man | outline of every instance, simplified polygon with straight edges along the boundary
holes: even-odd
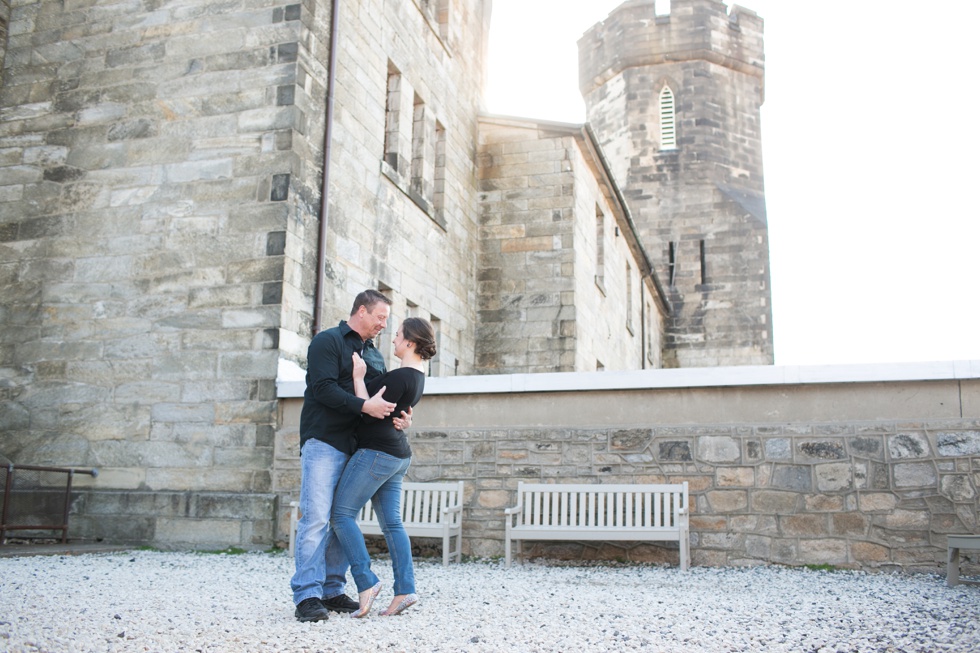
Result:
[[[302,514],[297,527],[295,547],[295,573],[291,581],[296,618],[302,622],[326,620],[331,612],[354,612],[360,604],[346,595],[345,589],[348,564],[336,536],[328,527],[335,488],[348,460],[356,448],[354,433],[361,413],[380,419],[390,414],[396,405],[383,399],[384,387],[367,401],[354,396],[352,372],[354,351],[367,363],[366,381],[385,373],[384,359],[372,341],[385,329],[390,312],[390,300],[377,291],[369,289],[360,293],[355,299],[349,320],[316,335],[308,348],[307,384],[300,421],[301,484],[300,507]],[[411,410],[394,419],[397,428],[406,429],[411,424]]]

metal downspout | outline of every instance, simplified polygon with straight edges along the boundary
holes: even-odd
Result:
[[[321,196],[320,219],[318,234],[318,249],[316,263],[317,267],[315,282],[312,335],[319,333],[322,327],[322,307],[324,294],[328,215],[329,211],[329,179],[332,135],[336,60],[338,48],[339,18],[341,0],[332,0],[331,16],[330,41],[328,64],[328,78],[327,82],[323,164]]]

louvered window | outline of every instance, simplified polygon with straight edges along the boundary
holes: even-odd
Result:
[[[660,130],[661,138],[660,149],[676,149],[675,107],[673,94],[669,87],[665,86],[660,93]]]

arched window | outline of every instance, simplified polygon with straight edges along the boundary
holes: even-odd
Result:
[[[668,86],[664,86],[660,93],[659,99],[660,109],[660,149],[676,149],[675,109],[674,97],[672,92]]]

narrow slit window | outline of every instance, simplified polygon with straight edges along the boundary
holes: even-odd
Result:
[[[426,198],[425,179],[425,151],[427,143],[425,130],[426,114],[426,106],[419,96],[415,95],[414,99],[413,114],[412,143],[411,184],[410,188],[416,192],[421,198]]]
[[[595,280],[601,290],[604,286],[604,280],[605,258],[604,254],[605,244],[605,217],[597,204],[596,209],[596,271]]]
[[[631,265],[627,262],[626,267],[626,326],[632,334],[633,326],[633,273]]]
[[[446,128],[438,121],[436,121],[435,132],[435,149],[433,203],[433,207],[437,214],[441,215],[445,207],[446,173]]]
[[[664,86],[660,93],[659,99],[660,107],[660,130],[661,138],[660,149],[676,149],[676,124],[674,96],[669,87]]]
[[[675,285],[677,268],[677,253],[676,248],[677,244],[674,242],[668,242],[668,273],[669,285],[673,287]]]
[[[706,259],[705,240],[700,240],[700,257],[701,279],[701,284],[703,285],[707,283],[706,266]]]

